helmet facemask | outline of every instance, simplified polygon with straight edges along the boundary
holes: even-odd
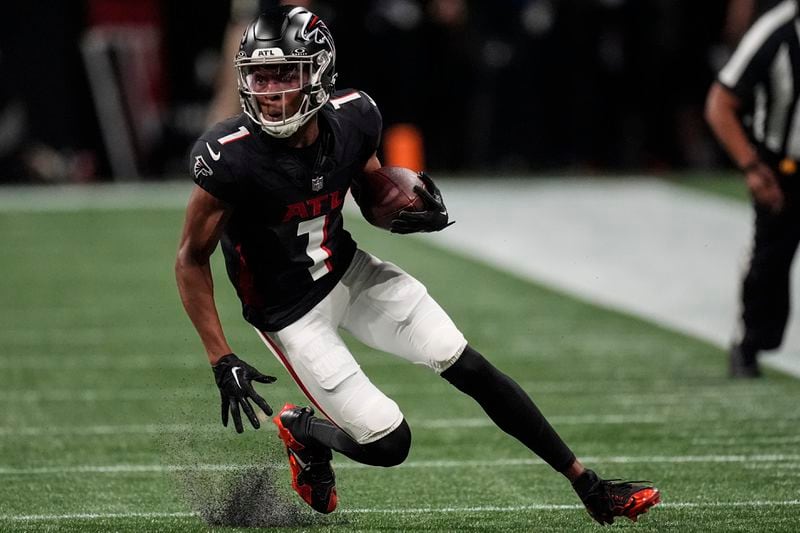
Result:
[[[326,87],[323,83],[323,75],[331,65],[334,57],[326,50],[321,50],[312,55],[284,55],[280,48],[256,49],[251,57],[247,57],[240,53],[235,62],[238,75],[239,94],[244,112],[268,134],[277,138],[285,138],[291,136],[317,112],[328,100],[332,87]]]

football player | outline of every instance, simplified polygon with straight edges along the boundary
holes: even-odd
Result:
[[[377,106],[366,93],[355,90],[334,91],[337,55],[329,28],[316,16],[302,7],[282,6],[262,13],[245,30],[235,62],[243,114],[218,123],[198,139],[190,156],[195,186],[190,197],[176,263],[176,276],[183,304],[204,345],[221,394],[221,417],[226,426],[230,414],[237,432],[243,432],[241,410],[255,429],[260,425],[250,401],[271,416],[271,408],[254,390],[252,382],[269,383],[274,381],[234,354],[225,336],[214,303],[210,257],[220,241],[229,277],[242,303],[244,316],[315,407],[286,406],[273,418],[288,454],[294,490],[314,509],[325,514],[336,509],[337,495],[331,462],[333,450],[363,464],[389,467],[403,463],[410,449],[411,431],[398,405],[367,378],[338,333],[341,327],[368,345],[431,369],[463,392],[473,397],[500,428],[512,435],[569,480],[595,521],[610,524],[618,515],[634,519],[659,501],[659,491],[648,484],[605,481],[580,463],[520,386],[476,351],[420,282],[398,267],[360,249],[343,226],[342,207],[349,188],[365,174],[382,166],[377,156],[382,124]],[[430,178],[423,177],[427,189],[419,191],[428,204],[424,213],[400,213],[391,230],[400,233],[441,231],[449,222],[442,196]]]

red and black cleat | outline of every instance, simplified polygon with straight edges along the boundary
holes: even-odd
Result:
[[[332,454],[330,449],[317,445],[312,447],[302,444],[292,435],[291,428],[304,417],[313,415],[313,409],[306,407],[300,407],[287,403],[273,420],[278,428],[278,435],[285,444],[289,461],[292,480],[292,487],[299,496],[315,510],[321,513],[329,513],[335,510],[338,501],[335,483],[335,477],[331,464]]]
[[[613,523],[615,517],[624,516],[635,522],[639,516],[660,502],[660,491],[645,481],[632,481],[604,480],[598,477],[596,473],[591,470],[586,470],[580,477],[573,482],[573,486],[584,504],[590,516],[602,525]]]

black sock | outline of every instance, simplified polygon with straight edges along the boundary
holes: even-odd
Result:
[[[297,431],[297,437],[302,441],[310,440],[341,453],[351,459],[360,463],[375,466],[395,466],[403,462],[407,456],[410,448],[411,433],[408,425],[404,419],[395,430],[378,440],[367,444],[360,444],[330,421],[313,416],[306,416],[303,420],[306,424],[297,424],[299,428],[292,428],[293,433]]]
[[[575,461],[575,456],[551,426],[530,398],[516,382],[498,370],[479,353],[468,345],[459,359],[440,375],[458,389],[475,399],[498,427],[521,442],[559,472],[566,470]]]

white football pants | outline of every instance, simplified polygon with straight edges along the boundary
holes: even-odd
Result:
[[[287,327],[275,332],[259,332],[263,341],[284,366],[321,415],[325,416],[359,443],[364,444],[377,440],[395,430],[403,420],[403,415],[395,402],[384,394],[368,379],[339,335],[338,328],[344,328],[368,346],[396,355],[416,364],[425,365],[440,374],[457,360],[468,343],[441,307],[429,296],[424,285],[395,265],[381,260],[358,249],[354,258],[342,279],[324,299],[305,315]]]

